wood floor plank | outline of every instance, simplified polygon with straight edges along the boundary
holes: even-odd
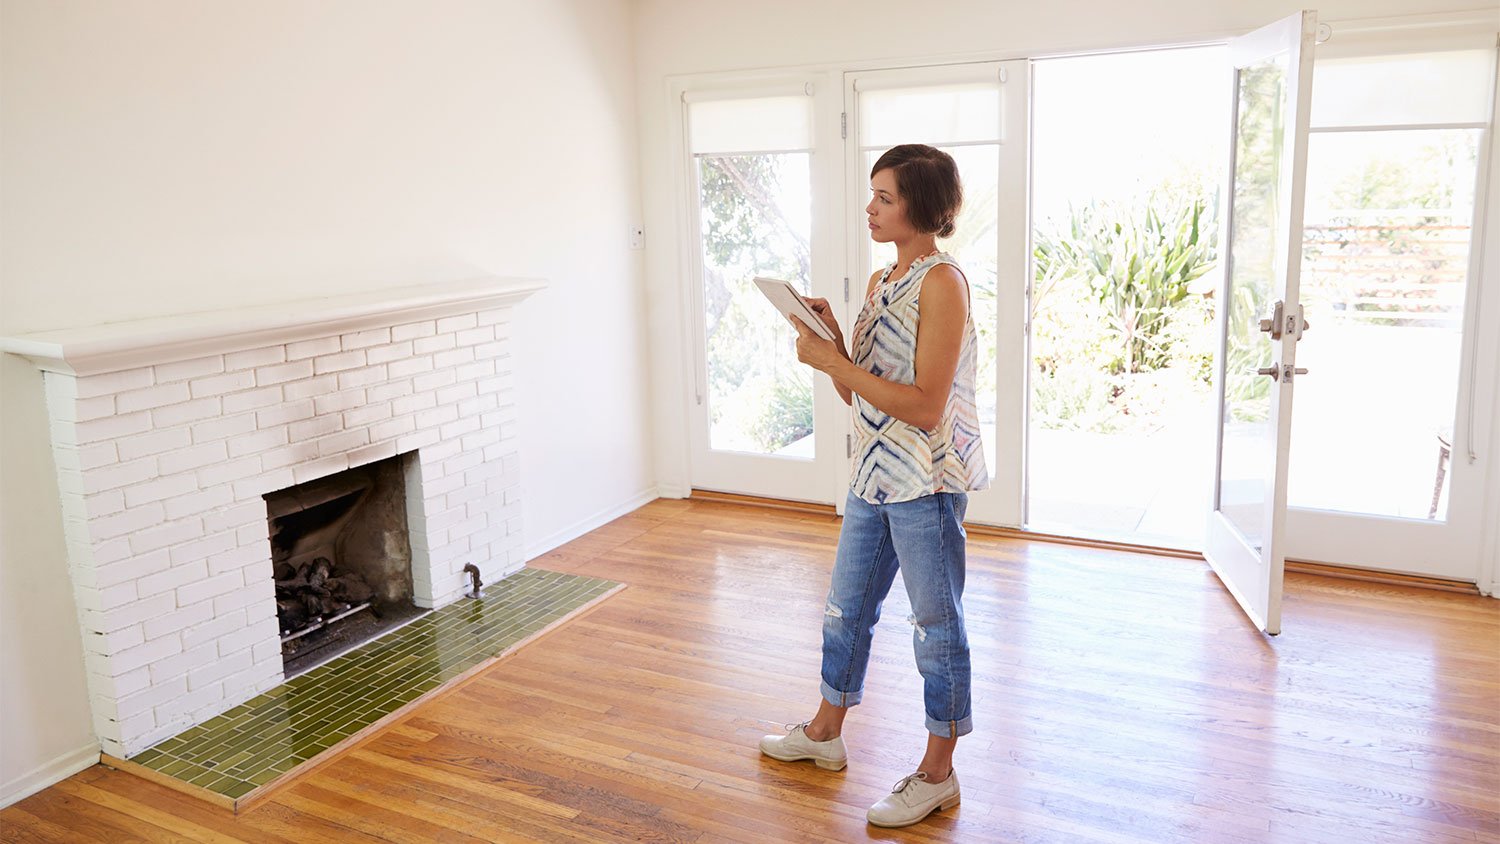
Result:
[[[485,839],[475,837],[460,830],[446,829],[419,816],[389,808],[363,794],[331,790],[312,782],[302,782],[278,795],[277,801],[307,816],[311,816],[397,844],[485,844]]]
[[[245,822],[244,817],[237,818],[221,808],[122,771],[99,765],[84,772],[98,774],[86,780],[81,774],[52,787],[66,793],[72,793],[101,805],[168,829],[193,841],[242,841],[251,844],[296,844],[301,837],[286,837]],[[72,785],[92,787],[96,792],[73,792],[64,787]]]
[[[1500,601],[1460,593],[1288,573],[1281,636],[1266,638],[1247,623],[1214,574],[1200,562],[1099,548],[970,535],[965,607],[974,664],[975,732],[959,742],[955,763],[963,786],[963,803],[907,830],[878,830],[865,824],[864,810],[919,761],[926,734],[904,587],[898,579],[876,630],[864,702],[847,719],[850,767],[838,773],[766,759],[755,749],[758,737],[810,716],[818,702],[821,626],[839,520],[825,513],[766,509],[731,501],[657,501],[535,559],[531,566],[616,579],[630,586],[586,616],[529,645],[240,816],[99,766],[0,812],[4,841],[383,841],[690,842],[1007,841],[1121,844],[1276,842],[1500,842]]]
[[[85,798],[75,796],[60,790],[49,789],[30,798],[25,804],[32,813],[68,830],[81,841],[96,840],[112,844],[123,844],[127,842],[161,842],[165,844],[190,844],[192,839]]]
[[[487,841],[587,842],[594,839],[577,833],[568,826],[576,812],[569,812],[563,817],[521,809],[512,804],[487,799],[479,792],[443,788],[432,780],[412,777],[392,777],[386,769],[368,763],[366,759],[341,759],[341,764],[319,772],[313,784],[342,793],[361,793],[377,795],[390,806],[451,830]]]
[[[423,755],[396,755],[371,749],[354,751],[350,757],[386,769],[386,776],[406,776],[432,783],[436,787],[445,787],[452,794],[467,798],[480,805],[498,805],[509,804],[513,809],[541,816],[570,819],[577,816],[578,810],[544,799],[540,795],[544,788],[521,780],[510,780],[498,777],[480,778],[472,776],[467,772],[456,772],[441,766],[422,764],[430,757]]]
[[[89,784],[65,780],[53,787],[74,798],[89,800],[99,805],[140,819],[155,826],[166,829],[195,841],[204,841],[216,844],[237,844],[246,840],[235,835],[224,833],[213,827],[202,825],[168,810],[126,797],[106,787],[106,783]]]
[[[75,830],[72,824],[59,824],[35,814],[22,801],[4,809],[0,821],[0,841],[9,844],[30,844],[34,842],[60,842],[65,841],[80,842],[101,841],[105,840],[89,834],[86,830]]]

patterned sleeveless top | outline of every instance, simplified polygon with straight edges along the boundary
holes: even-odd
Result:
[[[900,502],[940,492],[966,492],[987,489],[989,485],[975,402],[977,335],[971,313],[965,324],[960,356],[947,404],[937,427],[927,431],[888,415],[854,393],[854,453],[850,489],[862,499],[875,504]],[[956,262],[948,253],[936,252],[919,259],[901,279],[890,280],[895,264],[888,266],[859,313],[854,329],[851,356],[857,367],[899,384],[914,384],[920,287],[928,270],[941,263],[951,264],[962,274]]]

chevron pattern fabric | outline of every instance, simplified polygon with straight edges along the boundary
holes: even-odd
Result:
[[[853,405],[855,446],[850,488],[863,500],[876,504],[900,502],[939,492],[967,492],[987,489],[989,485],[975,402],[977,335],[971,315],[966,321],[959,362],[944,413],[936,429],[924,430],[884,413],[856,393]],[[901,384],[915,383],[915,362],[921,283],[928,270],[939,264],[950,264],[963,273],[949,254],[937,251],[917,260],[902,278],[891,281],[894,263],[885,270],[863,307],[854,327],[852,359],[857,366],[879,377]]]

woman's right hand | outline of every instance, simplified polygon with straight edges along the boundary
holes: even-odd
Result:
[[[843,337],[841,329],[830,305],[826,298],[801,297],[806,304],[811,308],[838,340],[842,341]]]

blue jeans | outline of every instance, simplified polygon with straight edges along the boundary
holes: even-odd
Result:
[[[968,504],[966,493],[937,493],[901,503],[872,504],[849,492],[824,619],[821,694],[832,706],[852,707],[861,701],[873,630],[899,567],[912,606],[913,641],[918,669],[924,680],[925,725],[930,733],[943,738],[956,738],[972,731],[970,655],[961,602],[965,576],[965,532],[961,524]]]

